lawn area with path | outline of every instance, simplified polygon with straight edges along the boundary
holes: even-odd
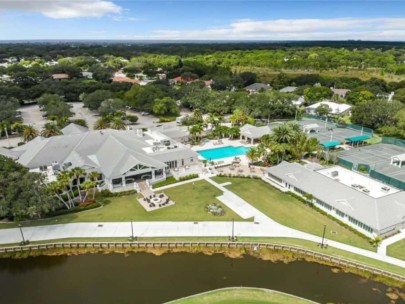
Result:
[[[405,260],[405,239],[403,239],[387,247],[387,255],[393,257],[403,260]]]
[[[287,294],[267,289],[251,288],[225,288],[192,296],[167,303],[168,304],[201,304],[205,303],[216,304],[259,304],[263,303],[270,304],[309,304],[314,302]]]
[[[231,184],[225,187],[236,194],[272,219],[280,224],[308,233],[318,236],[322,236],[323,228],[325,224],[327,228],[325,237],[328,239],[373,251],[377,249],[369,244],[368,240],[357,235],[348,229],[340,225],[335,221],[320,213],[291,196],[282,192],[261,180],[244,178],[214,177],[212,179],[220,184],[230,182]]]
[[[42,220],[24,222],[22,226],[31,226],[80,222],[121,222],[133,220],[134,221],[229,221],[233,219],[240,221],[244,220],[230,209],[223,205],[216,197],[222,195],[222,191],[205,181],[197,181],[166,189],[162,191],[175,201],[175,205],[150,212],[148,212],[141,206],[137,200],[137,195],[108,198],[111,202],[101,208],[56,217]],[[214,202],[220,204],[225,211],[225,216],[215,216],[205,211],[205,206]],[[1,224],[0,228],[11,228],[16,227],[16,224]]]

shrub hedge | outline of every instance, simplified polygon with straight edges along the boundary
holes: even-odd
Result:
[[[189,175],[183,176],[178,179],[178,180],[172,176],[169,177],[164,181],[153,184],[152,187],[153,189],[180,182],[196,178],[200,177],[199,176],[198,174],[191,174]]]

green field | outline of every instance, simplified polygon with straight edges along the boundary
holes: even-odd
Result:
[[[231,182],[232,184],[226,187],[268,216],[279,223],[286,226],[305,232],[319,236],[322,236],[323,228],[326,224],[326,238],[369,250],[376,251],[376,248],[372,247],[367,240],[340,225],[335,221],[325,216],[294,198],[280,191],[261,180],[241,178],[215,177],[212,179],[219,183]]]
[[[199,181],[170,188],[162,191],[175,201],[175,205],[150,212],[148,212],[138,203],[136,195],[110,198],[110,203],[100,208],[56,217],[42,220],[24,222],[22,226],[30,226],[56,224],[70,223],[75,222],[109,222],[130,221],[131,219],[135,221],[212,221],[243,220],[235,213],[215,198],[223,193],[220,190],[205,181]],[[225,216],[215,216],[206,212],[204,207],[208,204],[214,202],[220,204],[225,211]],[[0,228],[11,228],[17,226],[14,224],[2,224]]]
[[[405,260],[405,239],[403,239],[387,247],[387,255],[390,256],[403,260]]]
[[[301,298],[271,290],[254,288],[224,288],[226,289],[215,290],[207,293],[199,294],[189,297],[170,302],[170,304],[201,304],[205,303],[216,304],[259,304],[263,303],[270,304],[301,304],[316,303],[311,301]]]

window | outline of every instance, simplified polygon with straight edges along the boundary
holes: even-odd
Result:
[[[275,180],[276,181],[280,183],[282,183],[282,179],[279,178],[269,173],[267,173],[268,177],[270,177],[270,178]]]
[[[345,214],[342,212],[338,210],[336,210],[337,215],[339,215],[341,217],[345,217]]]

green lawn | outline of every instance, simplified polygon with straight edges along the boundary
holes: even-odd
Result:
[[[405,260],[405,239],[403,239],[387,247],[387,255],[400,259]]]
[[[214,177],[213,180],[219,183],[230,182],[233,184],[225,187],[232,191],[277,222],[286,226],[305,232],[320,236],[322,235],[324,225],[327,225],[326,238],[369,250],[376,251],[376,249],[370,245],[368,241],[340,225],[335,221],[325,216],[294,198],[278,190],[261,180],[240,178]]]
[[[223,221],[235,219],[236,220],[244,220],[235,213],[215,198],[223,193],[220,190],[205,181],[198,181],[167,189],[162,191],[175,201],[175,205],[150,212],[148,212],[138,203],[136,195],[120,197],[110,198],[111,203],[97,209],[85,211],[80,213],[70,214],[48,219],[26,222],[22,226],[30,226],[79,222],[109,222],[130,221],[131,219],[135,221]],[[224,216],[215,216],[208,213],[204,209],[206,205],[214,202],[219,203],[226,212]],[[11,228],[17,226],[14,224],[1,224],[0,228]]]
[[[206,293],[200,294],[170,302],[170,304],[201,304],[205,303],[216,304],[262,304],[301,304],[316,303],[311,301],[296,297],[286,294],[271,290],[252,288],[226,288],[224,289],[216,290]]]

